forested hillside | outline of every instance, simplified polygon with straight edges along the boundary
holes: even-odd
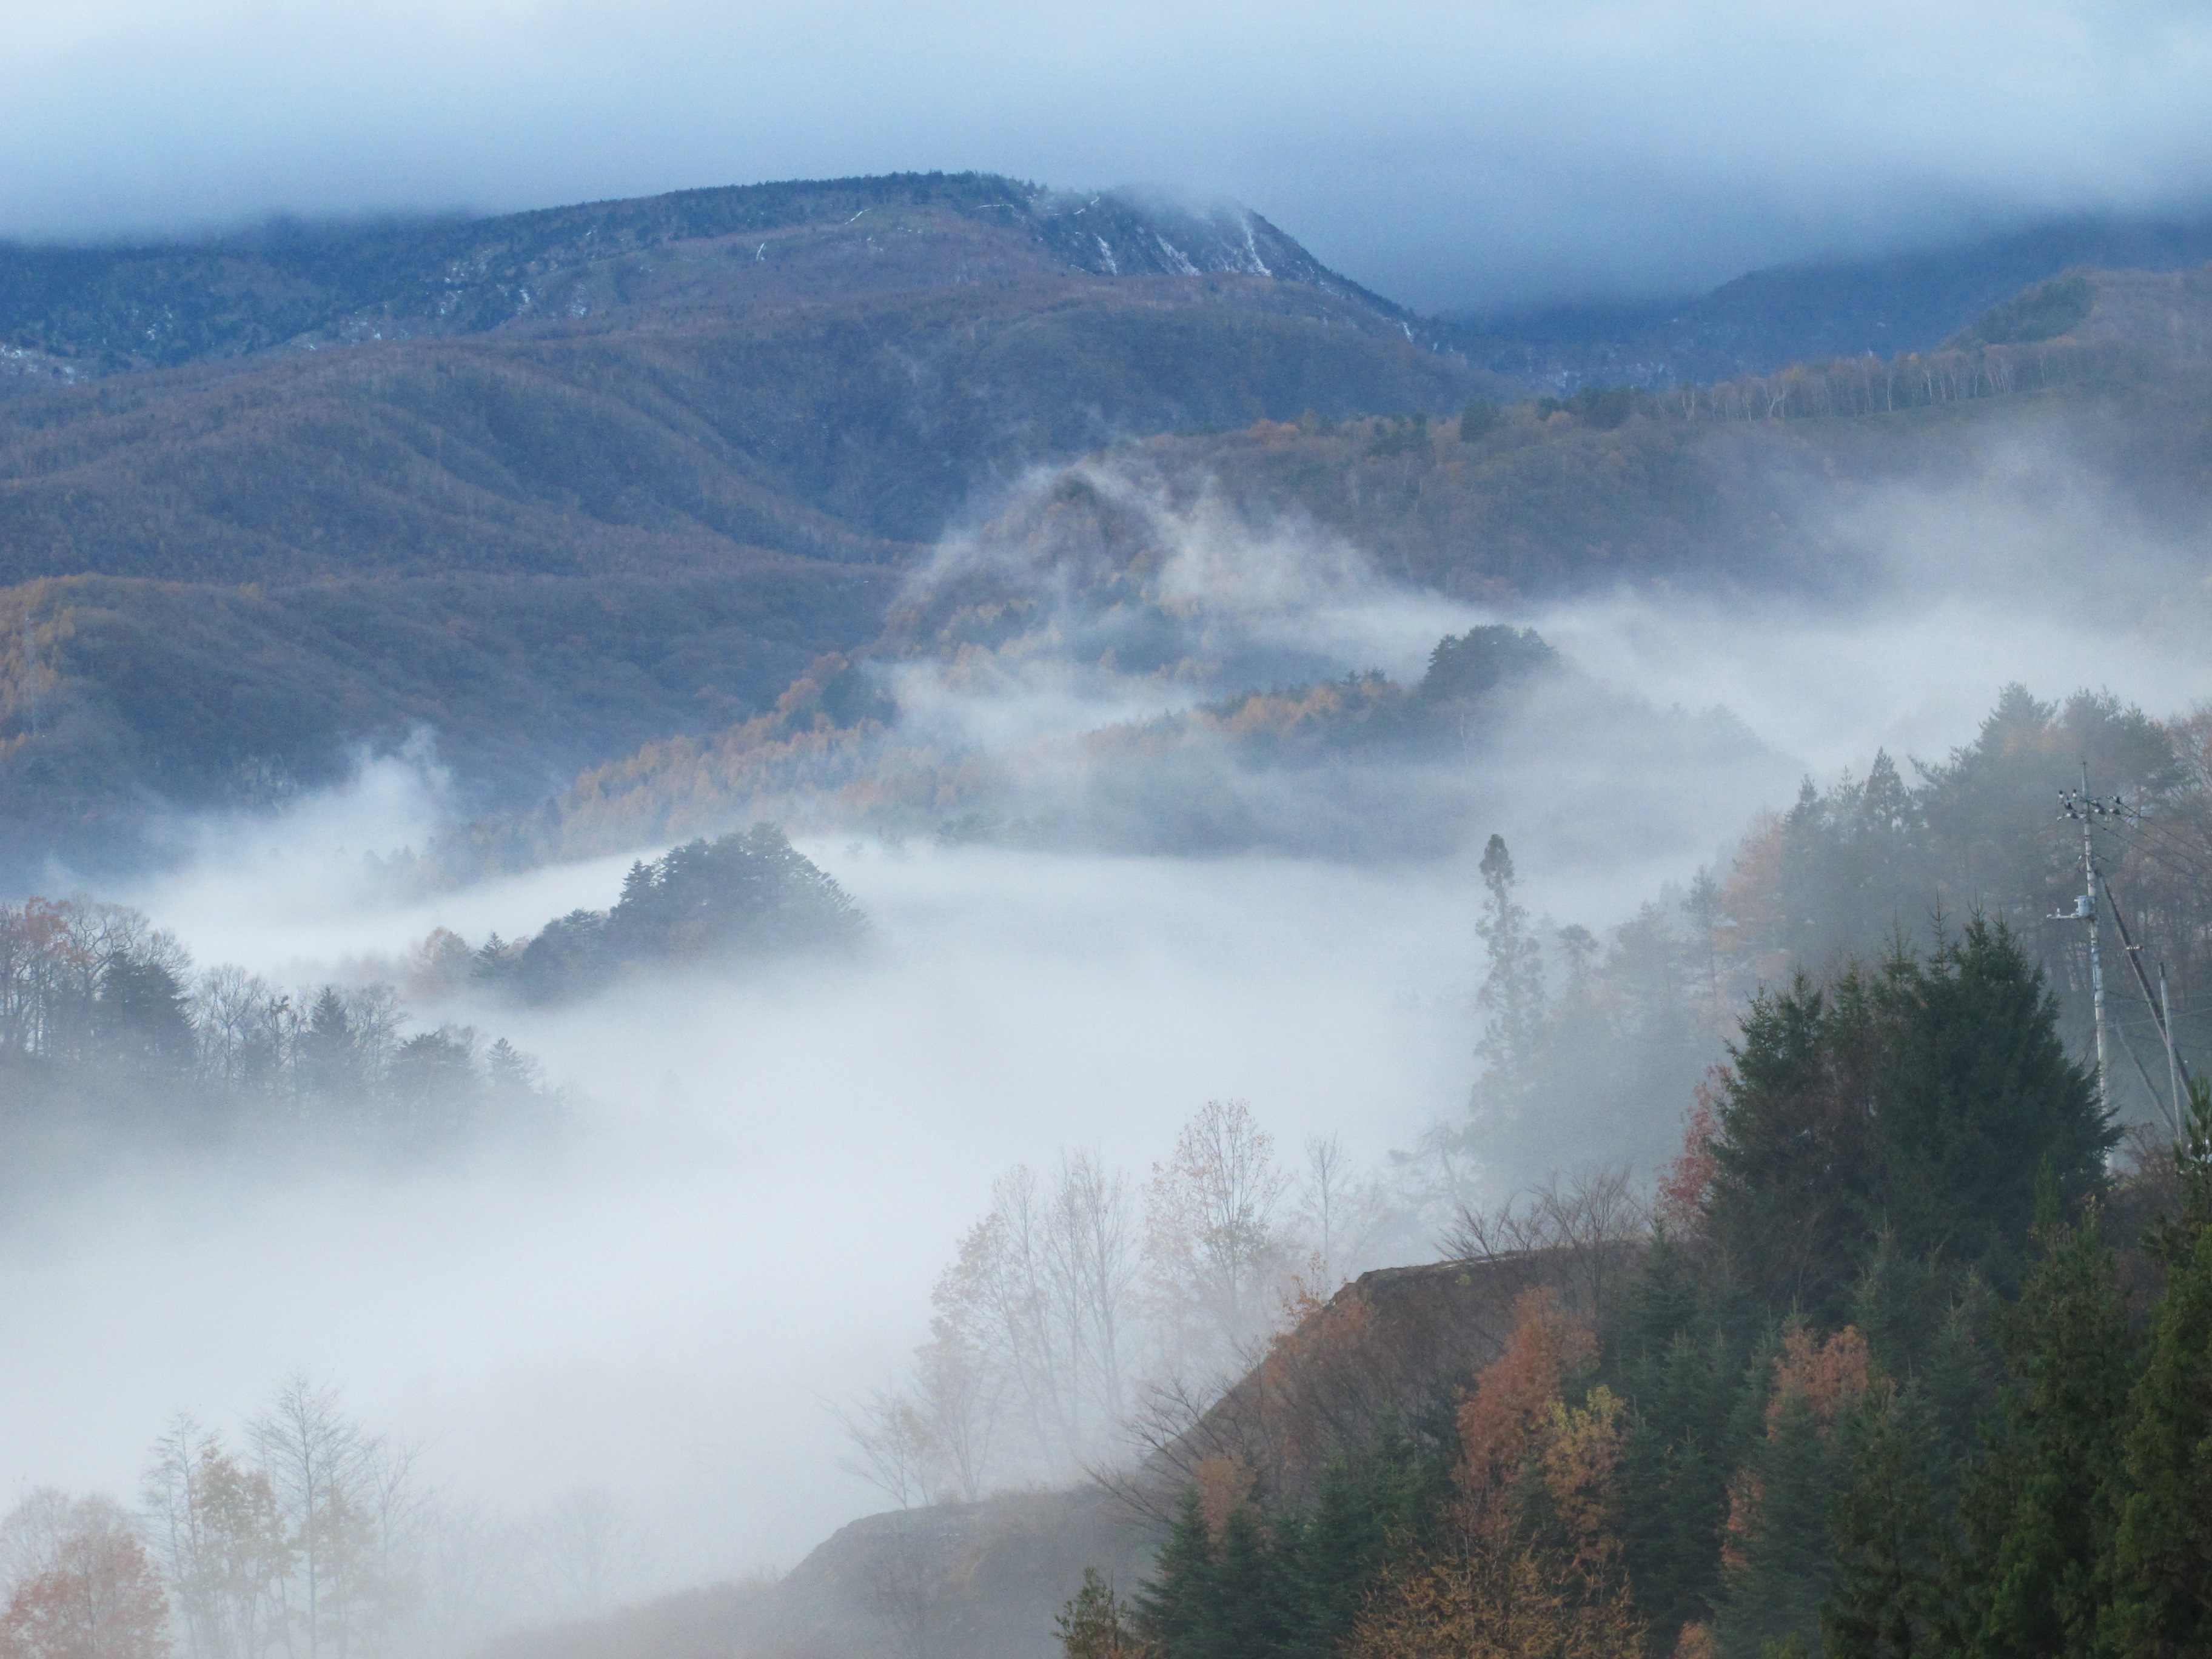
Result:
[[[2208,509],[2208,432],[2212,432],[2212,281],[2201,272],[2162,276],[2109,271],[2032,290],[2045,302],[1991,311],[1955,345],[1925,353],[1802,362],[1770,373],[1646,394],[1626,387],[1473,408],[1455,420],[1268,422],[1219,436],[1162,436],[1112,451],[1105,463],[1173,502],[1208,495],[1253,525],[1292,514],[1359,546],[1387,575],[1449,592],[1501,600],[1622,583],[1676,582],[1745,591],[1853,592],[1875,572],[1886,521],[1863,510],[1895,489],[1972,489],[1994,504],[2006,501],[2005,458],[2027,447],[2049,455],[2077,493],[2124,515],[2130,531],[2188,538],[2199,533]],[[1130,534],[1142,521],[1100,510],[1078,468],[1059,489],[1039,488],[1000,538],[1137,562],[1151,550]]]
[[[1062,1617],[1071,1659],[1123,1656],[1534,1654],[1740,1656],[2181,1654],[2209,1640],[2203,1433],[2212,1411],[2212,1091],[2198,1085],[2180,1145],[2147,1144],[2114,1169],[2088,1076],[2064,1054],[2040,976],[2002,927],[1974,921],[1942,947],[1761,994],[1661,1190],[1639,1267],[1595,1305],[1532,1288],[1497,1359],[1381,1432],[1334,1439],[1318,1487],[1295,1493],[1251,1465],[1203,1470],[1142,1586],[1089,1583]]]
[[[741,250],[755,288],[791,302],[821,300],[819,283],[790,265],[787,232],[848,225],[871,213],[892,216],[896,232],[914,234],[897,216],[919,208],[998,231],[982,263],[946,261],[945,279],[981,281],[1024,266],[1110,275],[1268,275],[1361,301],[1380,319],[1413,318],[1327,269],[1265,219],[1222,204],[1193,210],[1159,198],[1054,191],[996,175],[972,173],[896,175],[705,189],[481,218],[463,216],[344,224],[278,220],[246,234],[118,248],[0,245],[0,336],[14,350],[13,375],[68,380],[270,349],[478,332],[514,325],[583,318],[635,299],[665,260],[692,264],[702,247],[750,235],[767,240]],[[841,289],[884,286],[883,272],[861,264],[846,270]]]
[[[232,963],[198,969],[183,943],[137,911],[85,898],[33,899],[0,907],[0,1139],[6,1167],[0,1189],[19,1215],[123,1163],[166,1155],[299,1157],[305,1161],[423,1158],[448,1153],[495,1130],[542,1142],[555,1121],[556,1103],[532,1059],[505,1039],[450,1020],[428,1025],[412,1016],[399,987],[384,981],[285,988]],[[435,941],[416,962],[409,992],[434,999],[440,963]]]
[[[946,1263],[908,1386],[876,1394],[848,1419],[864,1468],[902,1508],[842,1530],[778,1586],[678,1600],[509,1643],[516,1656],[902,1651],[1105,1659],[1396,1659],[1410,1655],[1685,1659],[2195,1653],[2206,1640],[2205,1436],[2212,1398],[2212,1088],[2194,1085],[2178,1129],[2119,1131],[2065,1044],[2046,977],[2003,922],[1969,916],[1937,942],[1783,979],[1743,1001],[1729,1054],[1685,1105],[1679,1152],[1647,1189],[1602,1167],[1458,1210],[1435,1266],[1368,1273],[1322,1304],[1311,1293],[1376,1250],[1405,1251],[1391,1214],[1407,1188],[1351,1168],[1324,1142],[1293,1176],[1242,1103],[1210,1103],[1141,1186],[1085,1153],[1005,1175]],[[1085,1490],[976,1498],[1008,1476],[1091,1469]],[[1249,1366],[1225,1389],[1200,1382],[1241,1355]],[[1066,1596],[1053,1639],[1044,1587]]]
[[[1987,518],[1942,543],[1940,560],[2010,557],[2009,538],[2043,520],[2080,528],[2122,524],[2132,545],[2190,547],[2212,508],[2212,291],[2203,276],[2107,273],[2042,285],[1983,316],[1971,341],[1928,356],[1796,366],[1782,374],[1652,396],[1628,390],[1466,408],[1456,417],[1263,422],[1235,432],[1128,441],[1036,480],[903,579],[877,639],[812,663],[769,710],[710,733],[659,740],[587,772],[540,808],[480,822],[440,853],[449,873],[505,867],[725,830],[762,815],[796,825],[1045,845],[1212,851],[1258,846],[1370,857],[1435,852],[1459,843],[1479,769],[1450,770],[1536,702],[1548,727],[1590,753],[1665,755],[1748,776],[1773,758],[1723,714],[1659,715],[1567,675],[1507,702],[1326,672],[1316,630],[1388,582],[1503,605],[1615,586],[1852,602],[1928,556],[1909,527],[1916,509],[1968,498]],[[1047,684],[1111,700],[1119,687],[1188,696],[1184,712],[1038,738],[1011,754],[914,713],[966,699],[1018,704]],[[2203,599],[2185,584],[2160,593],[2163,626],[2202,630]],[[1954,908],[1986,895],[1952,886]]]
[[[1420,677],[1403,684],[1375,672],[1234,693],[1170,714],[1033,738],[1014,746],[902,724],[879,665],[834,655],[811,666],[769,713],[708,738],[672,738],[581,775],[569,788],[530,812],[492,817],[455,829],[403,868],[428,885],[714,831],[763,816],[806,833],[860,830],[887,838],[1133,854],[1206,854],[1257,851],[1366,860],[1445,856],[1462,846],[1469,817],[1535,729],[1573,736],[1593,775],[1608,764],[1698,766],[1713,776],[1786,786],[1787,765],[1725,711],[1659,710],[1564,663],[1534,632],[1495,624],[1440,640]],[[996,614],[992,644],[969,641],[957,657],[965,682],[1020,699],[1019,667],[1044,645],[1082,641],[1089,622],[1119,672],[1172,671],[1189,638],[1150,598],[1133,592],[1092,613]]]
[[[16,255],[12,328],[96,375],[0,404],[0,656],[9,720],[0,777],[15,859],[68,842],[79,859],[131,855],[150,812],[265,801],[339,776],[356,748],[431,732],[474,806],[512,807],[626,753],[742,726],[836,654],[881,664],[1006,642],[1035,621],[1035,574],[1083,568],[1089,603],[1127,611],[1116,588],[1169,556],[1161,540],[1201,511],[1263,535],[1321,533],[1353,549],[1384,580],[1498,603],[1623,582],[1833,591],[1879,559],[1861,510],[1887,489],[1986,477],[1993,448],[2046,442],[2148,531],[2181,534],[2203,514],[2206,301],[2196,278],[2103,274],[1987,315],[1948,351],[1811,366],[1703,387],[1522,400],[1251,216],[1046,195],[966,176],[759,188],[481,222],[277,234],[187,251]],[[179,285],[214,299],[145,368],[94,339]],[[1237,695],[1283,681],[1284,665],[1212,658],[1200,694]],[[1019,483],[1028,465],[1088,452],[1065,477]],[[269,283],[305,284],[297,314],[265,300]],[[1143,654],[1127,629],[1097,648]],[[881,706],[872,669],[854,709]]]
[[[529,797],[595,759],[763,707],[813,657],[872,638],[901,569],[971,496],[1029,465],[1135,433],[1378,409],[1449,410],[1499,383],[1416,340],[1401,313],[1329,273],[1255,216],[1045,195],[1002,180],[961,176],[709,192],[500,220],[267,234],[234,244],[105,252],[12,250],[0,310],[17,396],[0,404],[0,559],[9,727],[0,783],[22,856],[68,839],[81,858],[131,834],[148,807],[250,800],[263,778],[313,786],[339,774],[350,745],[434,730],[479,804]]]

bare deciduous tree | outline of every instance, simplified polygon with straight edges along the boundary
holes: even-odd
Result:
[[[878,1389],[862,1406],[836,1407],[836,1413],[856,1455],[841,1462],[842,1468],[873,1485],[902,1509],[929,1500],[936,1449],[927,1420],[910,1396],[896,1390]]]
[[[281,1387],[270,1407],[247,1425],[251,1445],[285,1516],[296,1552],[293,1576],[281,1583],[289,1636],[310,1659],[376,1650],[408,1612],[415,1588],[404,1554],[419,1510],[409,1487],[413,1454],[369,1433],[340,1410],[337,1392],[297,1374]]]
[[[213,1434],[186,1415],[179,1415],[156,1446],[142,1487],[143,1520],[169,1584],[176,1620],[192,1659],[246,1659],[263,1654],[282,1633],[280,1587],[292,1569],[294,1553],[291,1535],[265,1473],[242,1466]]]
[[[1510,1196],[1488,1211],[1462,1202],[1455,1221],[1440,1241],[1447,1255],[1455,1259],[1494,1258],[1557,1252],[1571,1258],[1571,1281],[1583,1302],[1585,1317],[1601,1318],[1608,1295],[1650,1228],[1650,1205],[1626,1165],[1607,1165],[1564,1179],[1557,1176]]]
[[[1259,1127],[1246,1102],[1210,1101],[1183,1127],[1170,1159],[1155,1166],[1146,1193],[1146,1253],[1154,1300],[1173,1349],[1172,1363],[1177,1370],[1215,1371],[1232,1364],[1271,1328],[1279,1310],[1279,1293],[1296,1253],[1276,1219],[1291,1181],[1274,1164],[1272,1139]]]

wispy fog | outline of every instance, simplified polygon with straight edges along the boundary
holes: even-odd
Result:
[[[0,1304],[10,1309],[10,1363],[0,1375],[7,1482],[131,1492],[143,1451],[176,1407],[234,1422],[295,1369],[339,1384],[362,1419],[428,1444],[428,1466],[454,1495],[524,1514],[580,1492],[603,1492],[639,1540],[624,1590],[785,1565],[877,1498],[839,1468],[841,1433],[824,1405],[891,1376],[925,1327],[931,1282],[1005,1169],[1081,1147],[1141,1176],[1200,1102],[1241,1097],[1285,1147],[1329,1132],[1371,1165],[1462,1108],[1474,1069],[1476,882],[1466,858],[1375,863],[1277,857],[1109,857],[823,835],[802,845],[867,911],[874,940],[859,961],[638,981],[555,1011],[459,996],[416,1011],[504,1035],[538,1056],[568,1101],[558,1128],[395,1169],[265,1166],[249,1151],[158,1167],[118,1165],[90,1188],[30,1207],[0,1241]],[[1859,529],[1890,561],[1885,597],[1838,608],[1615,595],[1527,614],[1584,678],[1519,702],[1498,734],[1467,839],[1507,836],[1536,911],[1600,929],[1719,858],[1756,812],[1785,804],[1801,773],[1863,769],[1877,747],[1931,758],[1968,739],[2002,683],[2019,678],[2045,696],[2099,685],[2163,714],[2212,693],[2212,664],[2123,605],[2090,613],[2057,549],[2034,585],[1990,583],[1989,550],[2024,532],[1920,498]],[[475,944],[615,900],[630,853],[424,894],[386,882],[376,858],[427,843],[446,816],[443,781],[420,752],[365,763],[353,784],[268,820],[196,825],[181,868],[107,893],[176,931],[202,964],[234,961],[284,986],[398,975],[415,945],[441,927]],[[914,715],[1002,745],[1188,702],[1188,684],[1112,678],[1041,659],[1035,672],[962,683],[914,669]],[[1483,619],[1337,571],[1338,610],[1302,629],[1299,648],[1335,667],[1413,673],[1435,631]],[[1725,766],[1634,750],[1630,706],[1748,732]],[[1196,592],[1218,593],[1299,555],[1221,542]],[[1603,1158],[1607,1148],[1566,1146],[1563,1164]]]
[[[871,964],[753,982],[649,983],[556,1015],[501,1009],[487,1015],[577,1093],[571,1136],[539,1157],[502,1146],[465,1164],[398,1176],[264,1178],[252,1167],[129,1173],[10,1244],[7,1297],[23,1318],[4,1395],[16,1479],[130,1488],[143,1446],[180,1404],[214,1421],[256,1406],[274,1379],[301,1365],[345,1383],[350,1405],[370,1421],[437,1442],[434,1462],[462,1490],[527,1506],[579,1486],[605,1487],[654,1522],[656,1573],[676,1582],[795,1557],[871,1499],[836,1472],[840,1440],[820,1402],[888,1368],[915,1339],[932,1278],[1004,1167],[1083,1146],[1138,1170],[1164,1153],[1182,1116],[1208,1097],[1248,1094],[1285,1141],[1334,1128],[1366,1157],[1407,1141],[1462,1090],[1464,1031],[1433,1004],[1465,978],[1464,917],[1449,878],[1383,878],[1346,868],[1115,863],[961,852],[815,849],[869,908],[882,939]],[[226,878],[197,874],[137,896],[163,915],[210,920],[203,952],[295,973],[303,925],[366,951],[441,923],[528,929],[560,904],[608,902],[621,869],[611,860],[396,915],[214,924]]]

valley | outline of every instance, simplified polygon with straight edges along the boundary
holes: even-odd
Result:
[[[1365,289],[1247,208],[936,172],[740,186],[511,214],[295,223],[155,245],[0,247],[0,1287],[21,1330],[0,1395],[21,1487],[0,1528],[0,1659],[51,1659],[25,1632],[94,1568],[130,1588],[139,1623],[89,1659],[433,1655],[482,1659],[1887,1659],[1908,1652],[2187,1652],[2194,1486],[2160,1476],[2203,1417],[2212,1100],[2188,1068],[2212,1042],[2212,242],[2193,218],[2070,218],[1922,252],[1755,270],[1695,301],[1422,316]],[[2071,1602],[2012,1565],[2039,1550],[2101,1586]]]

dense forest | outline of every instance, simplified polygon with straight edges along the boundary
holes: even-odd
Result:
[[[2101,693],[2045,702],[2017,685],[2005,690],[1972,741],[1942,758],[1904,763],[1878,753],[1864,775],[1802,786],[1793,805],[1754,823],[1728,859],[1648,902],[1601,939],[1583,926],[1531,915],[1520,895],[1522,870],[1544,849],[1495,843],[1483,860],[1481,1008],[1486,1025],[1468,1127],[1440,1132],[1430,1151],[1445,1160],[1541,1176],[1563,1132],[1649,1170],[1668,1154],[1662,1135],[1759,989],[1881,957],[1899,942],[1929,950],[1970,915],[2002,921],[2045,974],[2057,1000],[2062,1031],[2076,1053],[2094,1048],[2087,930],[2074,916],[2082,888],[2082,823],[2063,813],[2062,792],[2079,787],[2085,763],[2106,811],[2091,825],[2112,1045],[2111,1097],[2127,1122],[2179,1122],[2159,1019],[2168,1006],[2184,1052],[2200,1052],[2212,1025],[2212,921],[2204,911],[2203,873],[2212,867],[2212,794],[2202,712],[2160,721]]]
[[[866,918],[836,881],[795,850],[777,826],[763,822],[743,832],[684,843],[652,861],[634,861],[616,904],[605,912],[580,909],[553,921],[528,939],[505,942],[495,934],[466,959],[466,979],[540,1003],[591,995],[641,969],[759,962],[810,953],[850,951],[866,936]],[[446,951],[450,963],[463,949],[457,939]]]
[[[347,1148],[423,1156],[503,1127],[543,1141],[558,1121],[560,1100],[534,1059],[474,1026],[449,1019],[422,1028],[408,1003],[445,1010],[464,992],[544,1004],[597,994],[643,973],[786,962],[810,953],[850,954],[866,935],[866,917],[837,884],[766,823],[710,842],[697,841],[634,864],[610,910],[571,912],[527,939],[471,945],[447,929],[434,930],[385,977],[287,988],[231,963],[197,969],[185,945],[137,911],[83,896],[0,906],[0,1134],[13,1180],[28,1190],[89,1160],[173,1149],[295,1146],[319,1155]]]

